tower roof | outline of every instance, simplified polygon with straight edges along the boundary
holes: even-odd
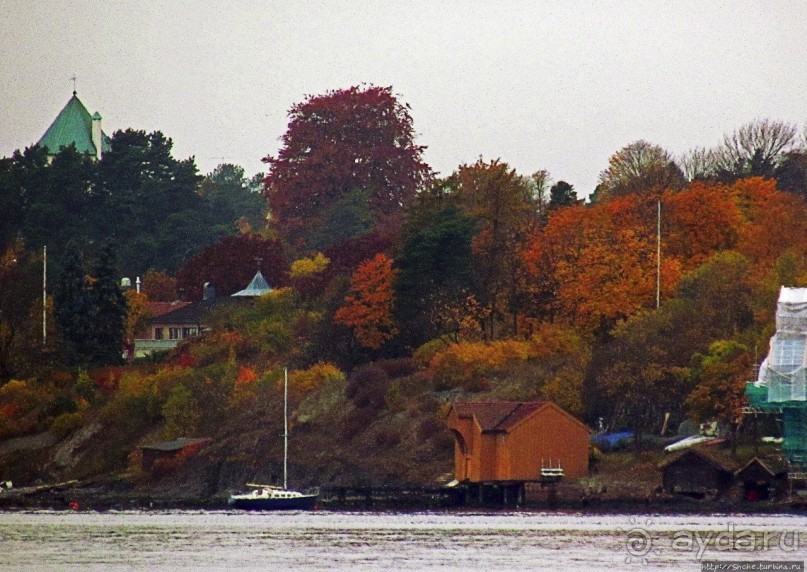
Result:
[[[57,154],[62,147],[68,147],[72,142],[79,153],[98,157],[97,150],[92,140],[92,123],[95,116],[100,120],[100,115],[91,116],[85,106],[78,98],[74,90],[73,95],[38,142],[40,146],[47,147],[50,154]],[[102,131],[102,153],[110,150],[109,138]]]

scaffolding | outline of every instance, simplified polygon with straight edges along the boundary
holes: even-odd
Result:
[[[776,334],[771,338],[769,352],[760,367],[757,381],[747,384],[746,389],[749,405],[746,411],[752,413],[781,413],[784,442],[781,449],[791,468],[791,472],[804,472],[807,468],[807,355],[805,351],[807,344],[807,288],[791,288],[781,287],[776,314]]]

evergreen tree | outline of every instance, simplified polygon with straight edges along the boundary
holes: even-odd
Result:
[[[551,187],[550,192],[549,208],[554,209],[560,207],[571,206],[578,203],[578,198],[574,186],[562,180]]]
[[[93,332],[94,321],[93,316],[94,310],[90,295],[86,269],[84,264],[83,255],[74,241],[70,241],[66,247],[61,263],[61,270],[58,275],[54,291],[54,308],[57,327],[60,335],[65,362],[71,364],[84,363],[93,352],[94,339]]]
[[[58,329],[60,333],[65,362],[72,365],[91,364],[101,365],[119,363],[123,346],[127,308],[125,299],[117,283],[114,249],[108,244],[101,251],[95,279],[89,280],[82,253],[72,240],[67,246],[54,292],[55,315]]]
[[[127,310],[127,302],[118,284],[116,272],[116,256],[115,251],[111,244],[106,244],[101,252],[99,262],[90,296],[93,307],[93,319],[94,349],[93,362],[104,364],[113,364],[121,361],[121,356],[125,334],[125,325]]]

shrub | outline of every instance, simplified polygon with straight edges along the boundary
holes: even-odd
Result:
[[[396,378],[405,377],[414,374],[419,368],[418,364],[413,358],[399,358],[397,359],[389,359],[376,361],[375,364],[382,368],[390,378],[394,379]]]
[[[435,355],[449,347],[449,343],[443,339],[439,338],[425,343],[416,350],[413,355],[413,359],[417,365],[424,367],[428,367]]]
[[[64,413],[55,418],[51,424],[49,430],[56,438],[60,440],[81,427],[83,423],[83,414],[76,412],[71,412],[69,413]]]
[[[181,384],[179,384],[172,390],[171,394],[162,407],[162,412],[165,419],[165,426],[163,432],[164,438],[171,439],[195,433],[199,424],[200,416],[197,403],[190,391]]]

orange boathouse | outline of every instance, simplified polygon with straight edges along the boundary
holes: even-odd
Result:
[[[589,442],[590,428],[549,400],[528,402],[458,402],[451,405],[447,417],[448,426],[454,436],[455,478],[461,483],[487,485],[521,485],[525,483],[547,481],[547,476],[553,474],[576,478],[588,475]]]

